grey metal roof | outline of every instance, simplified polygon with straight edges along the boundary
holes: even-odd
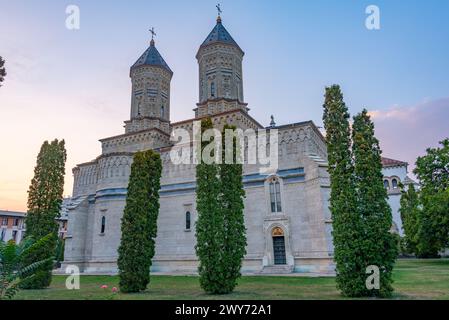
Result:
[[[243,51],[238,45],[223,25],[220,16],[217,20],[217,23],[210,33],[204,41],[201,46],[202,47],[215,43],[224,43],[236,46],[237,47],[243,52]]]
[[[152,40],[150,44],[150,46],[141,56],[131,68],[132,69],[137,67],[146,65],[153,66],[158,66],[164,68],[168,71],[173,74],[172,70],[170,68],[158,51],[155,46],[155,42]]]
[[[3,210],[0,210],[0,216],[18,217],[25,217],[26,215],[26,213],[24,212],[19,212]]]

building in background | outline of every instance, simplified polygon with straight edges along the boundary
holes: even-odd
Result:
[[[2,210],[0,210],[0,241],[6,242],[12,240],[13,240],[17,243],[21,242],[25,235],[26,226],[25,224],[26,212],[17,212]],[[58,224],[58,235],[60,239],[65,239],[66,234],[67,230],[67,199],[64,199],[61,209],[61,213],[60,217],[56,219]]]
[[[401,161],[382,157],[382,164],[383,168],[382,172],[384,177],[383,178],[384,187],[387,189],[388,195],[388,202],[392,210],[393,224],[392,228],[394,232],[399,233],[402,237],[404,234],[401,217],[399,210],[400,208],[401,188],[402,184],[406,190],[410,184],[414,184],[415,188],[419,185],[408,176],[408,163]]]
[[[13,239],[16,243],[20,243],[24,235],[25,229],[25,225],[24,221],[26,216],[26,214],[22,212],[17,212],[0,210],[0,241],[6,242]]]

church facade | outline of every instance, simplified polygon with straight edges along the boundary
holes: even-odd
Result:
[[[227,31],[219,16],[216,25],[201,45],[196,56],[199,69],[199,99],[192,119],[174,123],[170,122],[170,84],[173,72],[157,50],[153,38],[149,47],[131,68],[132,93],[130,119],[125,122],[125,133],[100,140],[102,147],[102,154],[93,161],[77,165],[73,170],[74,182],[72,198],[65,201],[65,208],[68,212],[68,227],[66,238],[64,266],[77,265],[82,272],[117,273],[117,250],[120,243],[121,221],[126,201],[127,188],[133,154],[138,151],[153,149],[160,153],[163,163],[156,249],[152,270],[156,272],[185,273],[196,273],[198,262],[195,252],[195,222],[199,216],[196,210],[195,164],[174,164],[169,157],[175,143],[170,138],[174,129],[183,129],[192,133],[194,121],[210,117],[215,127],[221,129],[225,123],[242,129],[267,130],[250,115],[248,105],[244,102],[243,63],[244,52]],[[242,272],[271,274],[296,272],[315,273],[334,273],[331,214],[328,207],[330,181],[327,171],[327,153],[324,138],[311,120],[279,126],[272,123],[268,130],[276,129],[278,137],[278,166],[275,172],[263,174],[258,164],[244,163],[243,183],[246,195],[244,212],[247,231],[247,253],[244,259]]]

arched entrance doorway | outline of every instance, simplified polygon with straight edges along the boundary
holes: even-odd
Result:
[[[273,250],[274,262],[275,265],[285,265],[286,263],[286,259],[285,240],[284,231],[279,227],[275,227],[272,231]]]

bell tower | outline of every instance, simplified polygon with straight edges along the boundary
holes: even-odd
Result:
[[[195,111],[197,117],[214,114],[235,109],[242,109],[246,112],[248,110],[244,102],[242,64],[244,53],[223,25],[221,15],[220,17],[221,10],[219,8],[219,14],[216,21],[216,25],[201,45],[196,56],[199,67],[199,102]]]
[[[173,75],[174,74],[160,54],[155,45],[154,34],[154,29],[151,29],[152,37],[149,48],[147,49],[130,69],[130,75],[132,83],[132,92],[130,120],[125,122],[126,133],[144,130],[153,128],[157,128],[169,134],[170,116],[170,83]]]

